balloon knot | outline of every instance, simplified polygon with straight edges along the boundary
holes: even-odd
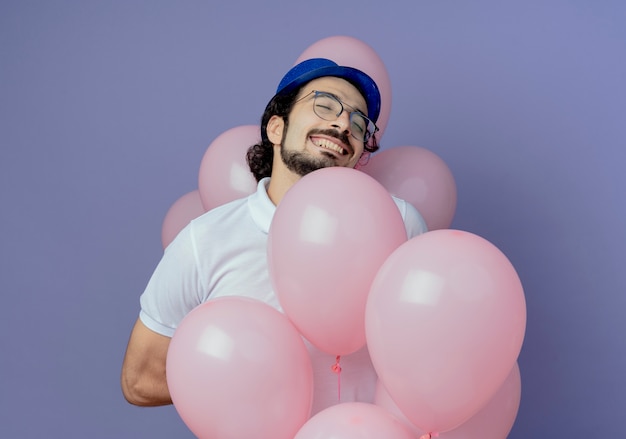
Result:
[[[340,355],[337,355],[335,364],[332,365],[331,368],[332,371],[337,374],[337,393],[338,403],[341,402],[341,370],[342,370],[339,364],[340,360]]]
[[[339,363],[340,359],[340,356],[336,356],[336,363],[331,366],[331,370],[335,373],[339,374],[340,373],[342,369]]]

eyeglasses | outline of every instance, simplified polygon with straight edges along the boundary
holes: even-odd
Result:
[[[345,108],[352,109],[349,112],[350,128],[351,136],[361,142],[365,143],[370,139],[373,134],[379,130],[375,123],[358,110],[342,102],[335,96],[329,93],[314,90],[301,98],[297,102],[301,101],[314,93],[313,104],[313,109],[315,114],[323,120],[332,121],[337,119],[343,112]]]

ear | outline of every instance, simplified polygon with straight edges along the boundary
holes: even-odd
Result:
[[[283,118],[276,115],[273,115],[267,123],[266,130],[268,138],[272,144],[277,145],[281,145],[284,128],[285,124]]]

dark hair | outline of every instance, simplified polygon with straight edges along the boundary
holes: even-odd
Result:
[[[267,125],[272,116],[276,115],[282,118],[285,124],[285,132],[288,125],[288,116],[294,104],[300,90],[299,88],[288,93],[275,95],[267,105],[261,119],[261,142],[250,147],[247,152],[246,156],[249,168],[258,182],[263,178],[271,175],[274,152],[272,143],[269,139],[267,133]]]
[[[271,117],[275,115],[281,117],[284,121],[285,126],[283,132],[287,132],[288,122],[288,116],[302,87],[300,87],[287,93],[275,95],[267,105],[261,119],[261,142],[250,147],[247,152],[246,157],[249,167],[256,180],[259,181],[263,178],[271,175],[274,155],[273,145],[267,135],[267,125]],[[373,153],[379,149],[375,133],[368,142],[364,146],[364,152]]]

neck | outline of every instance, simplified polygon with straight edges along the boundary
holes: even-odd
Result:
[[[273,203],[277,206],[283,198],[287,191],[303,177],[289,170],[282,161],[279,150],[275,149],[274,157],[271,175],[271,179],[267,189],[268,196]]]
[[[296,182],[300,180],[300,176],[292,173],[274,172],[273,170],[267,190],[268,195],[271,201],[277,206],[287,192]]]

